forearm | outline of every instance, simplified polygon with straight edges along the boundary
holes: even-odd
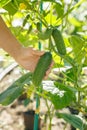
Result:
[[[0,18],[0,48],[4,49],[4,50],[10,54],[11,56],[15,58],[18,54],[17,54],[19,51],[21,47],[21,46],[13,35],[7,27],[1,17]]]

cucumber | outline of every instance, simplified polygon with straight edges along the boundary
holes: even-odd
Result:
[[[27,33],[28,35],[32,30],[32,25],[30,25],[28,30]]]
[[[38,31],[41,32],[41,23],[39,22],[38,21],[36,26]]]
[[[22,26],[24,27],[26,25],[27,21],[30,17],[30,16],[31,15],[27,14],[23,22]]]
[[[56,46],[57,50],[60,55],[65,55],[66,53],[66,49],[64,41],[60,31],[57,29],[53,29],[52,35]]]
[[[50,52],[45,52],[41,57],[38,62],[32,77],[32,81],[34,85],[38,87],[39,86],[41,85],[42,80],[45,75],[45,73],[49,67],[50,63],[51,65],[52,60],[52,56]]]

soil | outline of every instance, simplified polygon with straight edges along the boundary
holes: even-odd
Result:
[[[26,107],[24,106],[23,101],[22,99],[18,99],[16,100],[10,105],[5,107],[1,106],[0,107],[0,130],[25,130],[24,119],[24,112],[28,111],[29,110],[35,110],[36,101],[35,100]],[[21,76],[20,70],[19,67],[17,67],[15,68],[2,79],[0,83],[0,92],[4,91],[9,86],[17,79]],[[62,119],[59,119],[55,117],[54,117],[52,121],[52,130],[69,130],[71,129],[69,124],[65,124],[67,123]],[[47,110],[43,99],[41,99],[40,112],[41,117],[40,115],[41,123],[41,129],[39,130],[48,130],[48,119],[45,124],[43,118],[43,117]],[[63,111],[68,111],[67,109]]]

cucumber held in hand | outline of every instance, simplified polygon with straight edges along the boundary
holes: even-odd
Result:
[[[65,55],[66,53],[66,49],[63,38],[60,31],[58,29],[54,29],[52,33],[53,38],[58,52],[60,55]]]
[[[32,81],[35,86],[40,86],[41,83],[43,78],[44,78],[46,72],[50,65],[52,61],[52,56],[50,52],[45,52],[41,57],[38,62],[37,65],[33,74]]]

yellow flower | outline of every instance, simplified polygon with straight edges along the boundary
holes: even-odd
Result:
[[[25,91],[26,95],[27,93],[27,98],[30,98],[32,95],[34,91],[34,87],[35,86],[26,84],[24,85]]]
[[[26,3],[20,3],[19,8],[21,10],[23,10],[27,8],[28,7],[24,4]]]

